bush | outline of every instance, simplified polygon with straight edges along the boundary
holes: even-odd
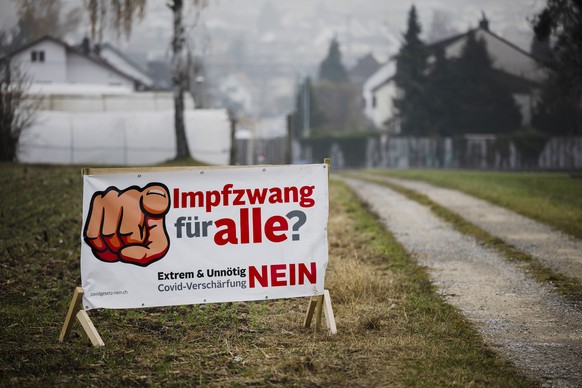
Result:
[[[522,167],[537,167],[539,157],[550,137],[546,134],[530,126],[524,126],[515,131],[510,134],[510,139],[519,153],[522,165]]]

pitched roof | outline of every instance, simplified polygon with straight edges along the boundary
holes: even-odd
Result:
[[[427,51],[429,54],[433,54],[440,48],[445,48],[456,42],[465,38],[470,34],[479,31],[485,32],[502,43],[523,54],[535,61],[539,63],[537,59],[528,52],[524,50],[516,45],[487,29],[481,27],[477,27],[467,31],[467,32],[458,34],[453,36],[433,43],[426,46]]]
[[[390,61],[382,66],[373,74],[369,77],[364,84],[364,90],[368,90],[372,92],[376,92],[375,91],[389,82],[393,79],[396,71],[396,63],[394,60],[390,60]]]
[[[69,45],[63,41],[50,35],[46,35],[30,42],[6,55],[2,60],[8,57],[16,55],[38,44],[43,41],[47,40],[57,44],[63,47],[67,51],[81,56],[90,61],[94,63],[118,74],[134,82],[141,84],[141,81],[129,75],[110,65],[110,64],[103,60],[90,55],[85,54],[82,50]]]
[[[137,62],[132,58],[124,53],[116,47],[108,43],[104,43],[101,47],[101,50],[106,49],[110,50],[113,52],[129,64],[145,75],[149,76],[145,67]]]
[[[378,70],[382,66],[374,57],[374,56],[370,53],[365,56],[359,59],[356,65],[349,70],[350,79],[354,81],[364,82],[368,78]]]
[[[459,56],[461,51],[451,55],[448,49],[455,46],[459,49],[458,45],[463,43],[467,39],[469,35],[478,33],[490,42],[496,41],[501,44],[493,44],[488,48],[488,52],[492,55],[495,60],[493,64],[493,68],[506,73],[511,74],[513,78],[521,78],[528,81],[520,84],[538,85],[543,82],[545,75],[544,70],[546,66],[536,58],[526,51],[482,26],[479,26],[464,33],[458,34],[425,46],[429,57],[435,55],[440,50],[444,51],[447,58]],[[519,60],[512,59],[506,55],[512,52],[523,58]],[[511,81],[512,86],[517,83]],[[493,46],[498,48],[492,51]],[[496,54],[500,56],[495,57]]]
[[[481,26],[472,29],[464,33],[454,35],[445,39],[426,45],[428,55],[434,55],[439,50],[445,50],[452,45],[462,41],[467,38],[469,34],[474,33],[478,31],[486,34],[493,39],[497,40],[505,46],[525,56],[538,66],[539,69],[544,69],[544,64],[527,52],[510,42],[492,32],[487,28]],[[522,73],[503,68],[494,68],[494,70],[498,79],[499,79],[512,90],[516,92],[524,92],[534,87],[538,87],[541,81],[536,73],[529,73],[530,76],[526,76],[523,71]],[[364,89],[367,89],[373,93],[388,83],[393,80],[396,69],[394,65],[398,56],[394,56],[389,63],[385,65],[368,78],[364,85]],[[524,69],[527,75],[528,69]],[[392,63],[393,68],[389,65]]]

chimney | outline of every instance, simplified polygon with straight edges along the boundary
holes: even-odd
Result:
[[[489,31],[489,21],[486,17],[485,13],[482,10],[482,18],[479,22],[479,27],[484,30]]]

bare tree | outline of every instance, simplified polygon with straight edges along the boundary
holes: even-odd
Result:
[[[91,38],[101,43],[103,39],[103,31],[110,26],[117,32],[117,38],[123,32],[126,38],[129,39],[134,22],[142,20],[144,16],[146,0],[134,0],[130,1],[116,0],[88,0],[85,4],[89,12],[91,27]]]
[[[21,136],[24,132],[34,121],[38,109],[42,100],[38,98],[32,98],[26,94],[31,84],[32,80],[12,58],[10,53],[31,41],[48,34],[61,38],[68,33],[76,29],[80,21],[81,14],[80,9],[75,7],[64,13],[61,0],[47,0],[40,2],[33,0],[17,0],[18,12],[18,24],[9,31],[0,31],[0,161],[15,161],[18,154]]]
[[[66,10],[62,3],[62,0],[44,0],[40,2],[36,0],[17,0],[18,12],[18,23],[12,37],[12,47],[20,47],[29,42],[49,34],[57,38],[63,38],[69,33],[76,31],[81,21],[81,8],[76,7]]]
[[[187,88],[186,52],[185,47],[186,38],[183,18],[184,0],[168,0],[167,4],[173,14],[172,61],[172,74],[174,101],[174,123],[176,138],[176,159],[188,158],[190,154],[186,136],[184,120],[184,94]],[[143,18],[146,0],[125,1],[121,0],[89,0],[88,6],[92,28],[92,34],[94,38],[97,30],[101,39],[104,26],[109,17],[114,19],[113,27],[119,32],[123,27],[126,37],[130,36],[132,23],[138,18]],[[208,6],[208,0],[191,0],[196,12],[194,23],[198,23],[202,10]]]
[[[9,57],[4,57],[0,63],[0,161],[15,161],[19,150],[19,141],[23,132],[33,123],[39,104],[27,98],[26,94],[31,82],[29,76],[24,73],[17,64],[12,63]]]

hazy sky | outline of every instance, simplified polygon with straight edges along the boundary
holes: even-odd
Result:
[[[402,32],[406,29],[407,14],[412,4],[416,4],[423,30],[423,38],[429,40],[433,18],[436,12],[448,22],[450,31],[463,32],[477,26],[483,11],[487,15],[493,32],[509,40],[525,50],[529,50],[532,34],[531,26],[528,20],[545,5],[544,0],[479,0],[475,1],[457,0],[419,0],[415,1],[381,0],[211,0],[211,6],[204,12],[203,21],[210,41],[208,54],[215,54],[236,39],[254,37],[251,33],[256,27],[256,22],[265,3],[270,2],[281,15],[280,23],[284,26],[287,35],[297,34],[297,40],[293,41],[293,47],[281,45],[282,49],[297,51],[298,58],[310,62],[319,62],[325,54],[331,38],[337,35],[348,63],[368,52],[373,52],[380,60],[396,53],[400,45]],[[163,41],[162,36],[170,34],[171,16],[161,0],[149,1],[146,20],[136,28],[136,37],[151,37],[139,45],[139,38],[132,39],[137,45],[152,47],[151,31]],[[303,40],[300,36],[301,31],[310,31]],[[185,18],[191,21],[191,13]]]
[[[385,41],[385,47],[370,47],[379,56],[394,54],[398,48],[401,33],[406,27],[407,13],[412,4],[416,5],[423,28],[424,37],[428,39],[433,17],[435,12],[445,15],[450,24],[451,29],[462,32],[477,25],[483,10],[491,23],[491,30],[525,49],[529,48],[531,37],[531,27],[528,20],[545,4],[545,0],[418,0],[414,1],[382,0],[210,0],[210,6],[203,14],[203,21],[211,40],[217,40],[211,33],[225,28],[235,32],[230,38],[235,39],[238,35],[254,28],[258,16],[265,2],[269,1],[283,16],[281,22],[285,24],[288,31],[292,31],[294,26],[299,29],[311,24],[313,37],[304,44],[325,49],[333,35],[337,35],[340,41],[345,41],[350,37],[357,38],[357,34],[376,33]],[[148,47],[156,49],[166,47],[171,31],[171,14],[163,0],[149,0],[145,19],[141,24],[136,26],[132,41],[138,42],[147,35],[149,40]],[[0,0],[0,27],[5,28],[15,22],[15,14],[12,9],[13,0]],[[78,0],[62,0],[68,4],[79,4]],[[212,42],[212,46],[220,47],[224,42]],[[192,13],[187,13],[186,21],[193,19]],[[117,44],[122,47],[128,45],[124,40]],[[221,35],[220,39],[229,39],[227,35]],[[79,31],[82,35],[88,31]]]
[[[433,21],[435,15],[446,22],[444,37],[476,27],[484,12],[490,22],[490,30],[529,52],[533,32],[529,21],[545,4],[545,0],[418,0],[414,1],[390,0],[210,0],[210,5],[203,13],[199,26],[193,29],[194,11],[186,10],[184,20],[191,37],[190,45],[193,51],[204,58],[210,81],[215,83],[233,72],[242,71],[253,80],[255,89],[260,88],[259,99],[258,106],[283,95],[288,100],[285,104],[291,106],[294,86],[298,79],[308,75],[315,76],[319,64],[326,56],[330,40],[335,36],[339,40],[345,65],[350,66],[359,58],[371,52],[381,63],[398,52],[406,26],[408,10],[415,3],[423,30],[422,38],[428,41],[434,36]],[[105,39],[142,60],[169,57],[172,31],[172,15],[164,0],[148,0],[144,21],[135,25],[130,41],[116,41],[113,32]],[[5,28],[16,22],[12,0],[0,0],[0,27]],[[272,30],[260,28],[257,23],[267,2],[276,10]],[[86,21],[75,35],[66,38],[69,44],[78,44],[90,31]],[[78,0],[61,0],[68,6],[77,6],[83,3]]]

